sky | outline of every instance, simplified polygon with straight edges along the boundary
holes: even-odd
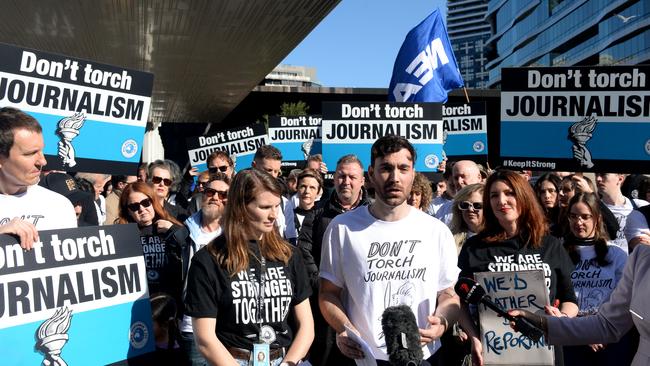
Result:
[[[281,63],[290,65],[315,67],[317,80],[324,87],[359,87],[388,88],[395,58],[407,33],[429,15],[434,9],[439,8],[442,14],[446,14],[446,0],[343,0],[321,22]]]

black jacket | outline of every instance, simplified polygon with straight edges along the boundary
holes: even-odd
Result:
[[[341,205],[338,200],[336,192],[332,192],[330,199],[324,202],[321,207],[316,208],[313,212],[313,219],[309,222],[304,221],[300,231],[297,244],[301,252],[307,271],[312,288],[317,294],[318,285],[319,269],[321,254],[322,242],[325,231],[333,218],[347,211]],[[368,205],[369,201],[366,190],[362,188],[360,200],[356,207]]]

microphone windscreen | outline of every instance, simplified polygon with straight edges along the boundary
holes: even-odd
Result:
[[[464,302],[471,304],[477,304],[484,298],[486,294],[484,289],[477,282],[472,279],[464,277],[460,277],[456,283],[455,288],[454,286],[455,291]]]
[[[382,314],[382,327],[387,347],[390,364],[394,366],[417,366],[422,362],[423,354],[420,344],[420,339],[419,330],[415,316],[410,307],[404,305],[387,307]]]

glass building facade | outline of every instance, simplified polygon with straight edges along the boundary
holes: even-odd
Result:
[[[650,63],[650,0],[490,0],[488,4],[487,19],[491,27],[493,35],[488,39],[486,52],[488,76],[487,86],[493,88],[500,86],[502,67],[525,67],[613,65],[628,65]]]
[[[485,42],[491,37],[490,24],[484,19],[488,8],[488,0],[447,0],[448,9],[447,16],[447,28],[451,44],[458,63],[459,69],[468,88],[485,88],[488,76],[485,66],[487,62],[484,50]]]

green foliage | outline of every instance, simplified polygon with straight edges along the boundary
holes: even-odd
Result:
[[[304,101],[299,101],[295,103],[283,103],[280,108],[281,110],[280,116],[294,116],[307,115],[308,111],[310,107]]]

